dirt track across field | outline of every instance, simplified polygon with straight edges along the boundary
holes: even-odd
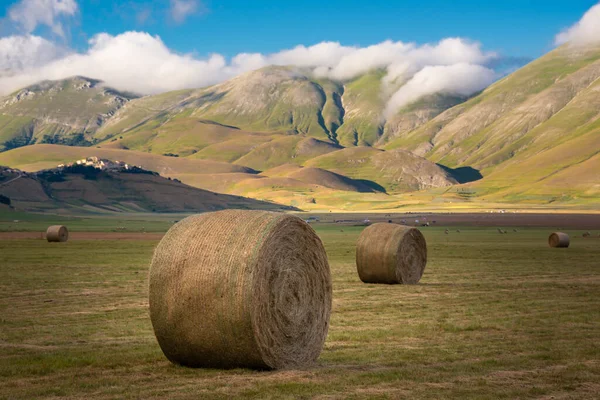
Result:
[[[164,233],[143,233],[139,232],[135,233],[109,232],[69,232],[69,240],[160,240],[164,235]],[[46,239],[45,233],[39,232],[0,232],[0,240],[21,239]]]
[[[369,223],[384,222],[392,221],[394,223],[418,226],[428,223],[432,226],[493,227],[544,227],[552,230],[571,229],[580,229],[584,231],[600,231],[600,214],[565,214],[561,213],[551,214],[501,213],[422,213],[400,214],[368,213],[328,214],[310,213],[296,215],[304,219],[314,216],[320,216],[320,221],[315,225],[332,224],[349,226],[356,225],[361,225],[368,219]],[[70,232],[68,240],[160,240],[165,233],[117,232]],[[33,232],[0,232],[0,240],[21,239],[45,239],[45,232]]]
[[[350,225],[363,222],[367,218],[371,223],[382,222],[404,223],[408,225],[420,225],[429,222],[431,226],[453,226],[502,227],[545,227],[555,229],[575,229],[600,230],[600,214],[568,214],[560,213],[552,214],[530,213],[496,213],[421,213],[399,214],[385,214],[381,213],[373,214],[364,213],[356,214],[313,214],[321,216],[321,223],[339,221],[336,223]]]

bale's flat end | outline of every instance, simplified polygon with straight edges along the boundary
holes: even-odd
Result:
[[[553,248],[568,248],[570,244],[570,239],[568,234],[561,232],[553,232],[549,237],[548,242],[550,247]]]
[[[419,282],[424,272],[427,260],[427,247],[425,238],[417,228],[387,223],[378,223],[367,227],[361,234],[357,242],[356,253],[356,259],[357,271],[362,282],[369,283],[402,284],[415,284]]]

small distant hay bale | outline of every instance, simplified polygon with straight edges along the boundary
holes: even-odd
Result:
[[[561,232],[555,232],[550,235],[548,240],[550,247],[555,248],[568,248],[570,244],[570,239],[568,235],[568,234]]]
[[[166,357],[174,363],[194,367],[277,369],[299,367],[313,363],[318,357],[323,347],[328,330],[332,299],[332,286],[329,266],[323,244],[312,228],[300,218],[284,214],[260,211],[227,210],[188,217],[171,228],[156,247],[149,273],[149,300],[151,321],[159,344]]]
[[[457,229],[456,232],[459,233],[461,232],[460,229]]]
[[[581,235],[585,238],[591,237],[591,233],[589,231],[582,234],[584,235]]]
[[[69,234],[68,230],[65,226],[59,225],[54,225],[47,228],[46,234],[46,238],[48,242],[65,242],[68,240]]]
[[[449,230],[447,229],[445,229],[444,233],[447,234],[449,234]]]
[[[358,273],[361,280],[366,283],[407,284],[417,284],[422,277],[427,261],[427,248],[425,238],[419,230],[411,227],[394,224],[378,223],[370,226],[363,231],[359,237],[356,250],[356,261]]]

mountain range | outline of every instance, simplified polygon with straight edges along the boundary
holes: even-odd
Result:
[[[306,207],[354,209],[415,204],[409,197],[433,199],[441,203],[499,202],[585,206],[596,203],[600,193],[600,47],[573,47],[565,44],[468,98],[446,93],[430,94],[390,114],[386,109],[390,84],[397,89],[403,82],[386,82],[384,70],[375,70],[345,82],[315,77],[310,72],[294,67],[267,67],[207,88],[183,90],[142,97],[109,88],[97,80],[81,77],[37,83],[0,100],[0,164],[33,172],[82,157],[96,156],[127,161],[200,188]]]

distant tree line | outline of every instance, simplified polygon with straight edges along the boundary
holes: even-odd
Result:
[[[44,135],[40,143],[51,144],[57,144],[71,146],[89,146],[93,145],[99,141],[96,139],[88,140],[83,133],[77,133],[67,136],[63,136],[55,134],[48,134]]]

